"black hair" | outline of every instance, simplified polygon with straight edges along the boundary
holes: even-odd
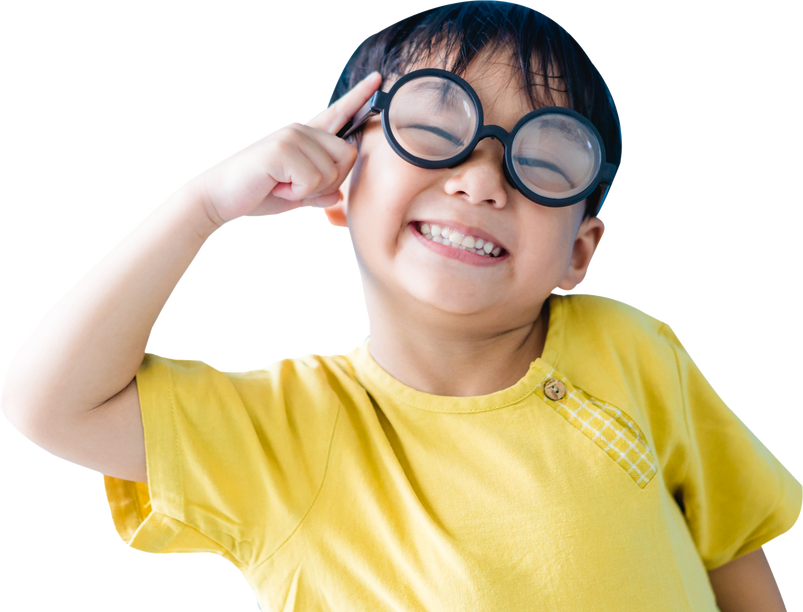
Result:
[[[526,7],[506,2],[488,1],[472,1],[455,3],[424,11],[394,24],[366,39],[352,55],[341,74],[330,100],[330,105],[373,71],[379,71],[384,80],[391,76],[401,76],[418,63],[432,58],[432,53],[441,52],[452,59],[452,65],[444,68],[462,77],[473,59],[483,50],[493,53],[507,49],[518,64],[523,80],[523,87],[533,108],[555,104],[552,91],[563,93],[569,107],[589,119],[600,132],[606,152],[607,161],[618,166],[621,158],[621,135],[618,116],[612,97],[603,79],[580,46],[561,26],[540,13]],[[598,213],[601,191],[599,186],[587,199],[586,217]],[[348,137],[359,148],[360,131]]]

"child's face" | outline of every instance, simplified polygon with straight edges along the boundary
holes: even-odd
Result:
[[[364,126],[359,155],[347,182],[343,184],[344,201],[326,211],[332,223],[349,227],[370,308],[371,298],[383,299],[386,305],[407,312],[420,305],[443,314],[473,315],[487,327],[523,324],[534,321],[545,299],[557,287],[570,290],[581,280],[604,228],[596,217],[583,221],[585,201],[561,208],[552,208],[533,203],[507,182],[503,169],[503,144],[490,138],[482,140],[468,159],[452,169],[423,169],[408,163],[393,151],[384,137],[379,117],[374,117]],[[509,131],[523,115],[532,110],[504,58],[491,60],[484,56],[472,64],[464,77],[479,95],[487,124],[496,124]],[[506,257],[474,264],[443,256],[416,231],[420,221],[453,228],[453,223],[480,229],[508,252]],[[392,80],[382,84],[383,91],[389,91]],[[414,67],[445,67],[440,64]]]

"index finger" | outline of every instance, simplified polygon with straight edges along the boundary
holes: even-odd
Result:
[[[375,71],[359,82],[350,90],[326,109],[307,123],[309,127],[320,129],[335,135],[370,99],[380,86],[382,79],[381,74]]]

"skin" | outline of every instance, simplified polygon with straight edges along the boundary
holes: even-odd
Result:
[[[403,160],[387,145],[378,116],[366,123],[357,160],[343,187],[344,200],[325,210],[331,224],[349,228],[362,279],[370,325],[370,354],[385,371],[414,389],[442,396],[473,396],[489,394],[510,387],[526,374],[531,362],[542,354],[548,323],[542,311],[544,303],[556,286],[569,291],[582,281],[605,228],[598,218],[583,219],[585,201],[563,208],[544,207],[529,200],[505,181],[502,143],[484,138],[468,159],[456,167],[436,170],[419,168]],[[509,258],[492,267],[474,266],[436,254],[418,242],[408,226],[412,220],[445,219],[484,229],[510,252]],[[480,96],[486,121],[510,130],[532,108],[519,88],[509,61],[482,56],[472,64],[464,77]],[[388,91],[392,80],[382,85]]]
[[[709,579],[716,597],[717,605],[722,612],[786,612],[786,608],[767,559],[761,547],[708,572]]]

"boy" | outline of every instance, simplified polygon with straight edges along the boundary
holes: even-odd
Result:
[[[601,78],[557,26],[521,8],[475,3],[420,14],[375,37],[346,69],[347,75],[369,70],[356,59],[402,57],[409,65],[364,79],[307,126],[290,125],[207,171],[175,195],[95,279],[93,328],[64,327],[82,342],[82,353],[59,372],[74,378],[78,398],[72,416],[44,413],[50,389],[6,388],[3,410],[37,441],[107,475],[107,491],[119,533],[134,547],[155,552],[206,550],[225,556],[246,574],[264,609],[715,609],[713,587],[721,610],[782,605],[760,556],[760,545],[791,527],[800,509],[800,485],[721,403],[667,327],[621,304],[585,296],[551,297],[553,288],[571,289],[582,280],[604,229],[596,215],[605,191],[599,168],[619,162],[612,100],[607,122],[591,109],[585,143],[600,145],[599,166],[583,184],[566,167],[576,154],[563,157],[550,124],[534,127],[544,141],[526,139],[514,162],[504,156],[516,143],[479,139],[468,157],[455,166],[423,167],[405,160],[389,141],[435,165],[444,159],[442,133],[478,111],[460,82],[446,100],[470,112],[423,125],[424,114],[405,116],[422,99],[419,92],[382,112],[405,119],[385,133],[376,115],[359,127],[360,152],[334,136],[353,116],[357,123],[369,98],[423,67],[457,72],[447,41],[432,36],[445,27],[481,47],[483,25],[491,32],[540,32],[525,48],[541,42],[531,103],[510,76],[511,58],[487,45],[465,68],[464,79],[478,95],[485,121],[509,132],[535,107],[578,107],[560,89],[599,102]],[[312,202],[324,205],[333,224],[348,225],[364,282],[371,327],[370,339],[350,355],[289,360],[246,374],[218,373],[202,363],[142,356],[148,333],[172,288],[208,235],[227,221],[248,214],[271,214]],[[27,381],[43,356],[28,348],[16,362],[13,380]],[[434,43],[435,55],[414,58],[416,35]],[[578,137],[585,123],[559,123],[557,110],[549,120]],[[744,583],[768,590],[731,603]],[[579,73],[580,93],[564,85]],[[105,450],[97,440],[118,440],[118,447]]]

